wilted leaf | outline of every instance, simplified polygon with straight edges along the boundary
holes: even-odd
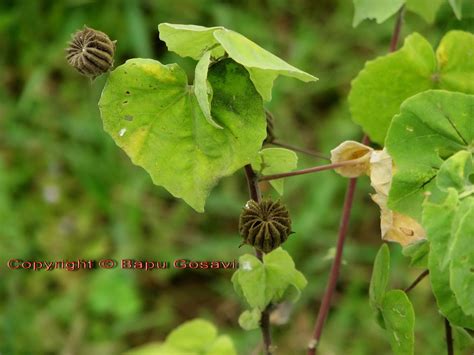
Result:
[[[358,142],[352,141],[345,141],[331,151],[331,160],[332,164],[351,161],[354,164],[352,164],[335,169],[336,172],[345,177],[351,178],[360,176],[369,172],[369,162],[373,150],[372,148]]]

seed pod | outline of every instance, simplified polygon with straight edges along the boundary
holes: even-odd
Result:
[[[108,71],[113,65],[113,59],[116,41],[111,41],[109,37],[103,32],[92,29],[85,26],[83,30],[78,31],[73,35],[66,52],[67,53],[66,58],[69,64],[72,66],[82,74],[94,78]]]
[[[243,244],[248,244],[253,246],[264,253],[268,253],[279,246],[286,241],[291,231],[291,220],[288,211],[284,205],[279,201],[264,200],[258,203],[250,199],[241,214],[239,222],[239,231],[243,239]]]

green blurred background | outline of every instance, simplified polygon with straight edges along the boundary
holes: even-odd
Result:
[[[300,68],[320,78],[317,83],[306,84],[290,79],[277,79],[272,100],[267,107],[276,115],[276,134],[281,141],[327,152],[345,139],[361,139],[361,130],[351,122],[346,100],[351,81],[367,60],[387,53],[394,17],[381,25],[368,21],[352,29],[353,4],[347,0],[276,0],[244,1],[190,0],[170,1],[2,0],[0,7],[0,354],[115,354],[151,341],[162,340],[171,329],[196,316],[211,320],[234,339],[240,354],[257,354],[260,340],[260,331],[244,332],[236,322],[242,309],[229,281],[233,271],[185,271],[173,270],[147,272],[120,270],[30,272],[7,270],[6,261],[11,258],[38,260],[125,258],[157,260],[191,259],[198,260],[232,260],[252,250],[246,246],[239,249],[238,216],[248,197],[243,172],[222,180],[208,200],[206,214],[199,214],[154,184],[144,170],[133,165],[102,128],[97,104],[106,76],[92,82],[76,73],[65,61],[64,49],[72,33],[86,24],[107,33],[117,41],[116,66],[133,57],[151,57],[165,63],[178,62],[191,74],[195,63],[168,52],[158,36],[157,25],[161,22],[225,26],[241,33]],[[290,209],[296,234],[284,245],[310,282],[286,324],[273,328],[278,354],[296,354],[304,351],[311,332],[332,259],[346,181],[332,171],[287,179],[284,200]],[[390,354],[388,342],[368,306],[368,287],[374,255],[381,244],[377,209],[370,199],[368,179],[360,179],[346,248],[342,273],[320,347],[320,354]],[[426,280],[410,293],[416,311],[416,354],[445,354],[443,323]],[[446,3],[431,26],[408,12],[402,35],[418,30],[435,45],[448,29],[473,29],[472,13],[465,16],[469,19],[457,22]],[[422,270],[410,269],[398,246],[391,244],[393,269],[391,287],[405,288]],[[320,164],[318,160],[300,155],[299,168]]]

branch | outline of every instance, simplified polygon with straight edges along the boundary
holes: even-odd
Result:
[[[328,282],[318,314],[314,330],[313,337],[309,343],[307,355],[316,355],[317,346],[320,339],[326,318],[329,310],[332,297],[336,284],[342,259],[342,252],[350,216],[351,210],[357,178],[352,178],[349,181],[346,193],[343,212],[339,232],[336,250],[336,256],[333,262]],[[389,53],[395,51],[397,47],[403,22],[404,12],[404,6],[402,6],[397,15],[397,20],[393,32],[389,49]],[[366,134],[362,140],[362,143],[368,145],[370,142],[369,138]]]
[[[308,149],[299,147],[285,143],[275,140],[270,143],[269,144],[289,149],[294,151],[299,152],[319,158],[330,161],[330,157],[329,157],[322,153],[313,151]]]
[[[399,40],[404,19],[405,6],[403,5],[398,12],[398,13],[394,29],[393,30],[392,36],[389,49],[389,52],[393,52],[397,50]]]
[[[409,292],[421,281],[429,274],[429,270],[425,270],[415,279],[411,285],[404,289],[404,292],[407,293]]]
[[[330,170],[338,168],[343,166],[360,164],[360,162],[356,160],[352,160],[350,161],[345,161],[337,163],[330,164],[313,167],[305,169],[299,170],[283,173],[268,175],[263,176],[259,178],[259,181],[263,181],[279,179],[287,177],[307,174],[326,170]]]
[[[261,312],[261,317],[260,326],[263,338],[264,348],[265,355],[272,355],[272,345],[270,323],[270,305],[268,305],[265,310]],[[258,179],[250,164],[244,166],[249,191],[249,195],[251,199],[257,202],[261,202],[261,195],[258,183]],[[259,260],[262,261],[262,254],[259,250],[255,249],[256,255]]]
[[[356,186],[357,178],[351,178],[349,181],[345,198],[342,216],[340,224],[335,257],[331,269],[327,285],[320,307],[315,325],[313,337],[308,346],[307,355],[316,355],[316,348],[320,340],[322,332],[330,307],[332,298],[338,278],[340,269],[345,238],[347,233],[352,205]]]
[[[444,318],[445,326],[446,341],[447,349],[447,354],[450,355],[454,355],[453,339],[452,334],[452,330],[449,322],[448,319]]]

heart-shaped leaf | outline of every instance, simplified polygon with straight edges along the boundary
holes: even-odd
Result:
[[[266,136],[266,124],[262,100],[250,80],[248,72],[240,65],[229,59],[218,62],[209,69],[208,79],[213,89],[213,97],[211,113],[213,120],[224,129],[217,129],[208,123],[196,98],[193,87],[189,85],[184,71],[176,64],[164,65],[157,61],[148,59],[133,59],[120,66],[111,73],[102,94],[99,105],[105,129],[136,165],[143,167],[150,175],[154,183],[164,187],[175,196],[183,199],[196,210],[203,212],[205,201],[210,191],[220,178],[231,174],[238,169],[251,162],[260,149],[262,142]]]

